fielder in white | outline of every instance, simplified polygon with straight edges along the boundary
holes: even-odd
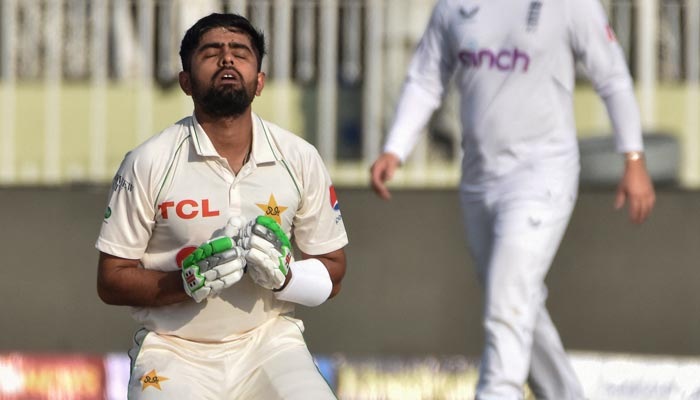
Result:
[[[262,92],[266,76],[260,69],[265,49],[264,37],[243,17],[231,14],[213,14],[199,20],[184,35],[180,52],[183,68],[179,77],[182,90],[194,100],[194,113],[156,135],[127,154],[114,179],[102,228],[95,246],[99,249],[98,292],[104,303],[131,306],[133,317],[143,326],[134,337],[129,399],[332,399],[336,398],[316,367],[302,335],[303,323],[293,317],[294,305],[317,306],[338,293],[346,266],[344,247],[348,241],[333,185],[316,149],[297,136],[261,119],[251,111],[251,101]],[[301,252],[301,260],[293,261],[291,237]]]
[[[371,167],[372,188],[384,199],[391,197],[385,184],[411,151],[434,110],[438,108],[453,77],[461,95],[463,157],[460,193],[466,231],[479,279],[484,288],[484,316],[485,342],[476,398],[482,400],[521,399],[526,379],[538,399],[565,400],[585,397],[545,306],[547,292],[544,280],[571,215],[578,189],[579,159],[572,104],[575,79],[574,61],[579,60],[606,106],[625,167],[613,205],[619,209],[628,203],[629,218],[639,224],[649,216],[655,201],[655,193],[644,163],[640,118],[633,91],[633,86],[622,52],[598,0],[439,0],[409,67],[393,123],[382,154]]]

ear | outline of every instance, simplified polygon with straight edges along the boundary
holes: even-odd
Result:
[[[262,91],[264,87],[265,81],[266,76],[264,72],[258,72],[257,77],[257,87],[255,95],[260,96]]]
[[[178,74],[179,82],[181,88],[186,95],[191,96],[192,92],[191,82],[190,79],[190,75],[188,72],[182,71]]]

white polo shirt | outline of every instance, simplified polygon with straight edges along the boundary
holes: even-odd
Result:
[[[630,75],[620,46],[615,37],[599,0],[439,0],[411,62],[384,150],[397,154],[403,161],[409,155],[433,112],[439,105],[452,78],[461,95],[460,112],[462,128],[463,165],[462,188],[477,191],[500,184],[504,179],[529,171],[536,177],[555,174],[578,175],[579,158],[573,107],[575,76],[574,62],[578,60],[606,105],[617,139],[617,150],[621,152],[642,150],[641,124]]]
[[[299,137],[253,114],[253,137],[250,161],[235,175],[224,158],[220,156],[194,116],[183,119],[145,142],[126,155],[114,179],[108,201],[108,206],[96,246],[102,252],[128,259],[138,259],[143,268],[164,271],[179,270],[178,261],[187,251],[218,235],[231,217],[240,215],[248,221],[259,215],[268,215],[276,219],[302,252],[313,255],[327,253],[344,247],[348,241],[332,182],[320,156],[313,146]],[[220,295],[199,303],[188,301],[163,307],[133,307],[133,318],[150,330],[198,341],[215,341],[232,339],[276,316],[293,310],[293,304],[275,299],[271,291],[254,284],[247,274],[242,279]]]

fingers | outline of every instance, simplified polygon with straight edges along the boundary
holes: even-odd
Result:
[[[241,271],[245,268],[245,260],[241,258],[238,258],[219,265],[207,271],[202,274],[208,282],[210,281],[224,277],[233,273],[240,270]]]
[[[203,256],[206,257],[226,251],[233,248],[234,244],[232,238],[227,236],[220,236],[210,240],[203,244],[199,247],[203,252]]]
[[[259,266],[264,267],[270,269],[279,269],[279,258],[282,254],[274,255],[277,251],[271,248],[267,248],[274,254],[269,253],[263,249],[251,248],[246,255],[246,260],[248,264],[255,267]]]
[[[625,192],[622,188],[618,188],[616,192],[616,194],[614,204],[614,208],[617,210],[621,209],[624,205],[625,204],[626,196]]]
[[[278,268],[271,268],[264,266],[253,266],[249,271],[251,277],[255,283],[264,288],[269,289],[273,289],[281,287],[285,280],[285,277]]]
[[[220,278],[219,280],[224,283],[223,284],[223,288],[227,288],[238,282],[242,277],[244,273],[243,268],[240,269],[230,274]]]
[[[239,216],[235,216],[230,218],[224,228],[224,235],[230,237],[234,237],[238,235],[243,227],[246,226],[245,219]]]
[[[381,198],[388,201],[391,197],[391,193],[384,183],[392,179],[395,171],[400,163],[398,157],[390,153],[385,153],[380,156],[370,169],[371,185],[375,193]]]
[[[619,210],[627,200],[628,204],[628,215],[630,220],[635,223],[642,223],[648,218],[655,204],[655,193],[652,182],[646,170],[645,165],[640,159],[636,161],[628,161],[625,165],[625,171],[617,193],[615,205]]]
[[[251,247],[257,247],[264,248],[272,246],[276,249],[281,252],[284,245],[285,245],[280,238],[280,235],[272,230],[262,225],[258,224],[254,226],[253,231],[254,234],[251,239],[250,242]]]
[[[655,197],[651,195],[646,194],[646,195],[630,198],[630,203],[628,212],[630,220],[635,223],[639,224],[644,222],[650,215],[652,210],[655,203]]]
[[[242,277],[244,272],[242,268],[234,272],[208,282],[207,287],[210,288],[209,296],[213,296],[220,295],[221,291],[233,285],[239,281]]]
[[[269,257],[281,257],[282,253],[282,248],[281,243],[273,243],[264,238],[257,236],[252,236],[247,243],[250,250],[255,249],[265,254]]]
[[[256,248],[251,248],[246,257],[249,273],[254,282],[263,287],[269,289],[279,288],[285,281],[285,275],[280,271],[279,260],[279,256],[272,256]],[[272,252],[276,253],[276,250],[269,248]]]
[[[199,289],[194,292],[192,292],[191,296],[195,301],[195,302],[199,303],[201,302],[209,296],[211,292],[211,288],[207,287],[208,286],[203,286],[203,287]]]
[[[385,182],[391,179],[393,172],[387,170],[386,165],[382,164],[376,164],[372,167],[371,174],[371,184],[374,191],[379,197],[385,200],[389,200],[391,198],[391,194],[387,187],[386,188]]]
[[[655,196],[654,191],[637,194],[631,194],[627,193],[623,190],[619,190],[616,196],[615,203],[615,209],[620,209],[624,206],[626,201],[628,204],[628,217],[631,222],[639,224],[645,221],[651,213],[655,204]]]

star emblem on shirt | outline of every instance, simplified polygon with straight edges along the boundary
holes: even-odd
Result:
[[[256,203],[257,207],[258,207],[266,214],[263,214],[272,218],[279,224],[281,224],[281,220],[280,216],[282,212],[283,212],[288,208],[277,204],[277,202],[273,194],[271,194],[267,204]]]
[[[153,387],[159,390],[162,390],[160,384],[160,383],[170,379],[163,376],[158,376],[158,375],[155,369],[154,369],[141,377],[140,381],[142,384],[142,391],[149,387]]]

